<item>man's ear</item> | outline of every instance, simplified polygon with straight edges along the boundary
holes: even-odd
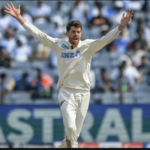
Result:
[[[70,33],[66,32],[66,35],[69,36],[69,34]]]

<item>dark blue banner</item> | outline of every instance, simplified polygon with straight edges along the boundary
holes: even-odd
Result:
[[[109,141],[132,142],[150,142],[150,105],[90,105],[79,139],[79,141],[84,142],[103,142]],[[4,105],[0,107],[0,142],[6,144],[14,143],[31,144],[51,144],[55,141],[61,141],[64,139],[65,135],[64,129],[63,122],[60,110],[59,105]]]

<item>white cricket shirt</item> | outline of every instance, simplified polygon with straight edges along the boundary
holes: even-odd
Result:
[[[27,21],[23,24],[23,26],[29,34],[30,34],[36,39],[45,45],[45,46],[49,47],[54,50],[57,54],[59,80],[57,85],[58,89],[62,86],[66,88],[68,88],[85,91],[90,91],[90,72],[91,60],[94,53],[98,51],[111,42],[118,36],[120,32],[117,27],[108,33],[104,36],[100,38],[95,40],[91,39],[87,39],[83,41],[80,40],[78,45],[75,49],[71,49],[71,44],[63,39],[53,38],[49,36],[41,31],[36,27]]]

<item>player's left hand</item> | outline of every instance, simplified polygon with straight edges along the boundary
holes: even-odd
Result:
[[[128,10],[127,14],[123,13],[121,21],[121,25],[124,27],[129,23],[133,15],[133,10],[131,13],[131,10]]]
[[[127,25],[130,21],[133,15],[133,10],[132,13],[129,9],[126,15],[124,12],[121,19],[121,23],[118,28],[120,32],[121,31],[127,26]]]

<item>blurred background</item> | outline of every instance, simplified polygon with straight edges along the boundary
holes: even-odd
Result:
[[[89,109],[79,139],[79,148],[90,147],[98,147],[109,148],[122,147],[126,148],[133,147],[150,147],[150,78],[150,1],[142,0],[127,0],[118,1],[114,0],[106,1],[101,0],[85,1],[78,0],[72,1],[59,0],[55,1],[19,1],[13,0],[14,7],[21,5],[21,13],[24,18],[50,36],[57,38],[63,38],[67,40],[65,33],[67,23],[71,20],[78,20],[82,22],[83,26],[81,40],[87,39],[96,39],[101,37],[119,25],[123,13],[130,9],[135,12],[131,21],[115,40],[101,50],[94,54],[91,65],[91,96]],[[22,147],[26,148],[33,147],[57,147],[65,136],[64,128],[57,98],[58,94],[57,83],[58,79],[57,60],[56,52],[40,43],[27,33],[23,27],[13,18],[4,12],[4,6],[11,1],[0,1],[0,147]]]

